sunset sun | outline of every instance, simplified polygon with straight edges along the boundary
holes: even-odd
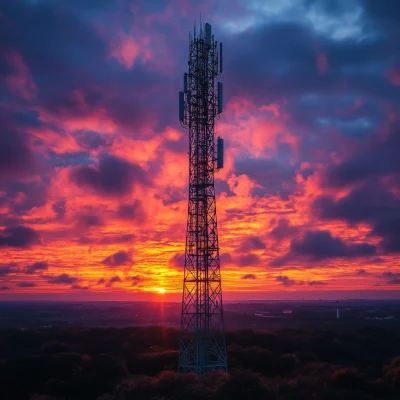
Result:
[[[157,291],[159,294],[165,294],[166,291],[165,288],[158,288]]]

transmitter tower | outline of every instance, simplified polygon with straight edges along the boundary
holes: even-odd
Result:
[[[218,119],[223,107],[223,86],[220,81],[216,84],[215,80],[222,72],[222,43],[218,44],[211,32],[211,24],[201,24],[197,35],[195,26],[193,35],[189,33],[189,50],[188,73],[184,73],[183,82],[184,90],[179,92],[179,119],[183,127],[189,129],[189,193],[184,275],[181,320],[181,330],[179,350],[179,373],[192,372],[198,375],[216,369],[227,371],[226,347],[224,333],[221,280],[214,181],[214,172],[223,167],[223,139],[218,137],[215,144],[214,121]]]

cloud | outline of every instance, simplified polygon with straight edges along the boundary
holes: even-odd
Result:
[[[146,278],[142,276],[139,275],[135,275],[131,277],[132,282],[132,286],[136,286],[140,283],[146,280]]]
[[[0,277],[6,276],[7,275],[13,272],[16,272],[17,270],[17,264],[13,262],[11,262],[7,264],[1,264],[0,267]]]
[[[83,211],[75,215],[76,225],[79,229],[83,229],[84,230],[89,229],[93,227],[99,227],[104,225],[104,221],[102,216],[93,211]]]
[[[38,271],[48,270],[48,263],[46,262],[36,262],[26,267],[24,271],[25,274],[33,274]]]
[[[316,280],[314,281],[309,281],[308,284],[310,286],[323,286],[328,284],[324,281]]]
[[[289,278],[290,277],[284,276],[277,276],[276,279],[276,281],[281,282],[284,286],[288,287],[292,286],[296,284],[296,281]]]
[[[266,248],[266,246],[264,242],[257,236],[252,235],[252,236],[245,237],[242,241],[238,249],[241,252],[248,252],[254,250],[262,250]]]
[[[29,100],[35,97],[35,94],[37,87],[35,83],[30,75],[29,69],[25,63],[21,55],[15,51],[11,51],[6,54],[6,59],[11,67],[13,72],[7,77],[6,81],[8,85],[11,92],[21,97],[26,100]]]
[[[111,287],[114,283],[119,282],[121,282],[121,278],[118,276],[112,276],[114,277],[110,278],[106,286],[109,287]]]
[[[291,227],[289,220],[288,220],[284,218],[280,218],[274,228],[270,231],[269,236],[273,239],[278,242],[281,242],[282,240],[290,238],[296,234],[299,230],[300,229],[292,226]]]
[[[67,273],[63,273],[57,276],[51,277],[48,279],[48,283],[53,284],[74,284],[78,282],[78,278],[74,277],[72,277],[68,274]]]
[[[39,244],[39,234],[32,228],[21,225],[17,226],[7,227],[0,231],[0,247],[5,247],[26,248],[30,247],[35,244]]]
[[[174,254],[174,256],[169,259],[168,263],[170,267],[179,270],[183,270],[185,266],[185,253],[182,252]]]
[[[109,267],[113,267],[131,264],[132,262],[132,256],[130,252],[126,252],[126,251],[121,250],[111,255],[110,255],[103,260],[102,263],[107,266]]]
[[[372,229],[369,235],[376,236],[380,236],[382,239],[379,246],[385,253],[400,252],[400,241],[398,233],[400,226],[400,203],[396,195],[383,186],[381,182],[371,179],[353,190],[348,195],[336,200],[330,196],[319,196],[313,202],[312,207],[320,218],[324,220],[343,220],[351,224],[367,223],[371,225]]]
[[[356,275],[361,276],[365,276],[369,274],[365,269],[359,269],[357,270],[356,271]]]
[[[0,286],[0,291],[3,291],[10,290],[10,287],[5,285],[1,285],[3,286]]]
[[[343,257],[352,257],[369,256],[374,255],[376,251],[375,246],[367,244],[347,244],[339,238],[333,237],[329,231],[306,231],[302,239],[296,239],[292,240],[290,248],[292,253],[299,255],[310,256],[314,259],[321,260],[321,259]]]
[[[392,85],[396,86],[400,86],[400,62],[397,62],[396,64],[387,69],[387,76]]]
[[[353,154],[338,165],[334,165],[327,169],[325,178],[327,184],[337,187],[342,187],[355,183],[362,182],[366,179],[386,176],[400,171],[400,161],[396,149],[400,148],[400,135],[397,133],[400,128],[400,121],[394,120],[387,129],[390,133],[384,138],[373,136],[371,140],[364,146]]]
[[[35,168],[35,159],[32,151],[30,147],[29,138],[27,134],[9,127],[3,121],[0,136],[0,181],[26,175]],[[0,118],[4,118],[1,112],[0,113]]]
[[[37,286],[36,283],[27,281],[24,281],[17,283],[17,286],[23,288],[29,288]]]
[[[245,280],[248,279],[252,279],[252,280],[256,279],[256,275],[254,274],[246,274],[244,275],[240,278]]]
[[[119,205],[118,209],[117,214],[119,218],[129,220],[133,220],[138,223],[143,223],[146,219],[146,213],[141,200],[135,199],[132,204],[123,204]]]
[[[105,146],[107,143],[106,139],[97,132],[91,131],[81,130],[80,131],[76,131],[73,135],[78,145],[86,150],[96,150]]]
[[[71,287],[71,289],[80,290],[87,290],[88,288],[88,286],[82,286],[78,284],[73,284]]]
[[[253,193],[262,195],[279,193],[286,197],[294,188],[294,169],[290,166],[286,164],[282,164],[275,160],[256,158],[249,158],[243,159],[237,158],[235,161],[235,173],[238,175],[244,174],[261,186],[265,189],[253,189]]]
[[[242,267],[245,267],[255,265],[260,263],[260,259],[259,256],[250,253],[250,254],[243,255],[239,256],[238,261],[238,265]]]
[[[72,171],[71,176],[72,181],[82,188],[87,188],[91,189],[96,193],[102,196],[122,196],[130,193],[133,185],[139,184],[148,185],[149,181],[146,172],[140,166],[123,159],[109,155],[103,155],[100,159],[99,163],[97,167],[87,166],[82,166],[77,168]]]
[[[56,213],[57,217],[57,218],[62,219],[65,215],[67,210],[66,207],[66,201],[65,199],[61,199],[52,204],[52,210]]]

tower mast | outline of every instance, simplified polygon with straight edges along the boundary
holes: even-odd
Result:
[[[179,372],[193,372],[198,375],[216,369],[227,371],[226,347],[224,333],[221,280],[214,181],[214,172],[223,167],[223,140],[219,136],[215,145],[214,123],[223,109],[222,83],[215,84],[215,78],[222,73],[222,43],[218,44],[211,32],[211,24],[201,24],[198,35],[194,27],[194,35],[189,34],[189,52],[188,73],[184,73],[184,90],[179,93],[179,116],[182,126],[189,129],[189,190],[188,211],[181,321],[181,331],[179,351]]]

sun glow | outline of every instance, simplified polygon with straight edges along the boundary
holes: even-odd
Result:
[[[157,290],[159,294],[164,294],[166,292],[165,288],[158,288]]]

